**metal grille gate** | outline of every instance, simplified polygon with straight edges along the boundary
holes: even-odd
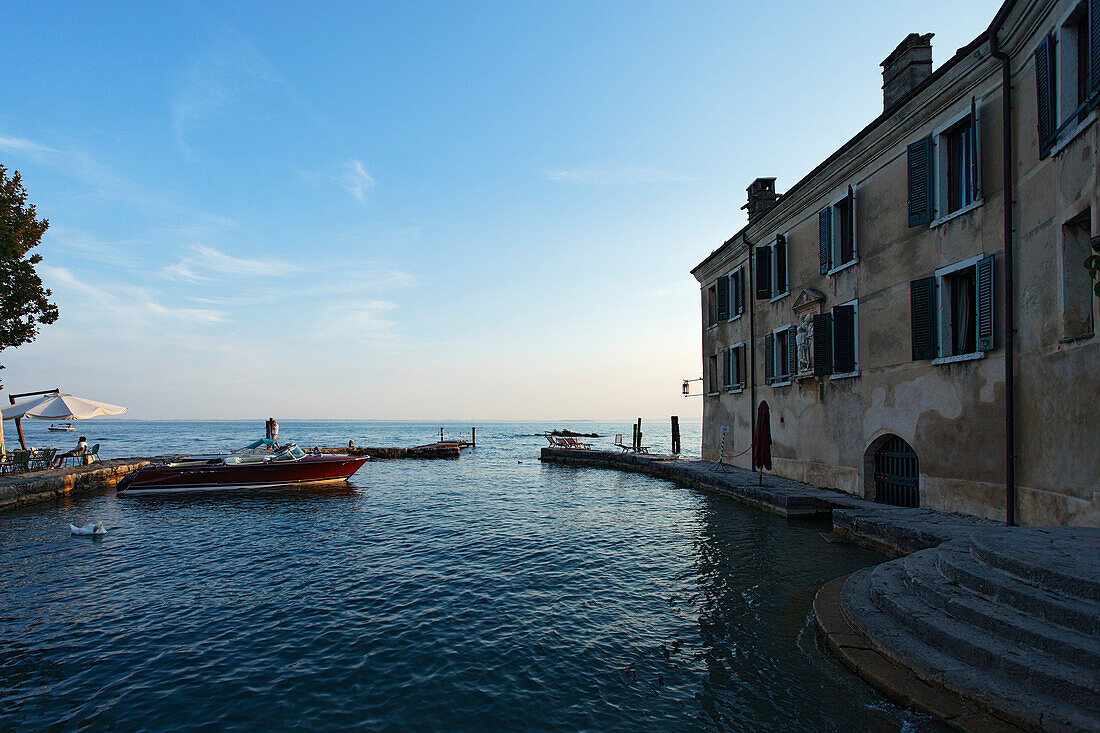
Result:
[[[874,498],[877,502],[906,507],[919,507],[918,470],[918,458],[912,448],[900,437],[892,436],[875,453],[874,458],[876,494]]]

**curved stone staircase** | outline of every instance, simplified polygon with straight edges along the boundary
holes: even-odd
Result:
[[[957,694],[1004,719],[1026,729],[1086,731],[1100,730],[1100,528],[1005,528],[955,540],[853,574],[843,584],[839,601],[846,621],[864,634],[876,651],[913,671],[919,679]]]

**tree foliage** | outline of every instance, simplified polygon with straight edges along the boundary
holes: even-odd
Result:
[[[27,194],[23,186],[20,173],[16,170],[9,176],[6,166],[0,165],[0,352],[32,341],[38,335],[39,324],[50,324],[58,320],[57,306],[50,302],[51,290],[45,289],[34,267],[42,260],[39,254],[27,254],[38,245],[50,222],[38,219],[35,205],[26,203]]]

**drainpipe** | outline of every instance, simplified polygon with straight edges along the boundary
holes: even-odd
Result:
[[[1007,13],[1002,12],[994,19],[989,31],[990,35],[991,55],[1000,61],[1002,70],[1003,200],[1005,266],[1004,289],[1005,409],[1004,418],[1005,450],[1006,525],[1015,526],[1015,460],[1014,451],[1015,439],[1014,416],[1014,370],[1013,229],[1012,148],[1011,127],[1012,99],[1010,57],[998,47],[998,34]]]
[[[754,279],[754,260],[751,245],[746,233],[741,234],[749,256],[746,268],[749,274],[746,298],[749,302],[749,331],[750,393],[750,444],[755,438],[755,421],[757,408],[756,401],[755,323],[754,306],[756,300]]]

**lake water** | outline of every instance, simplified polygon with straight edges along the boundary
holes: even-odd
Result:
[[[809,620],[812,594],[822,582],[885,559],[869,550],[824,539],[825,526],[785,520],[726,499],[641,475],[539,463],[544,423],[489,423],[478,426],[478,447],[455,460],[370,462],[345,486],[299,490],[132,497],[104,494],[0,513],[0,729],[178,729],[365,728],[373,730],[941,730],[937,723],[893,706],[824,652]],[[261,423],[101,421],[78,425],[109,456],[194,452],[240,445],[263,433]],[[285,422],[279,435],[306,445],[410,445],[438,438],[439,423]],[[67,526],[102,520],[109,529],[103,538],[71,537]],[[573,423],[575,429],[607,435],[630,432],[629,424]],[[642,425],[649,443],[668,449],[668,426]],[[685,450],[698,451],[699,422],[683,424]],[[71,435],[40,435],[32,425],[28,442],[66,445]],[[448,436],[469,427],[445,424]]]

